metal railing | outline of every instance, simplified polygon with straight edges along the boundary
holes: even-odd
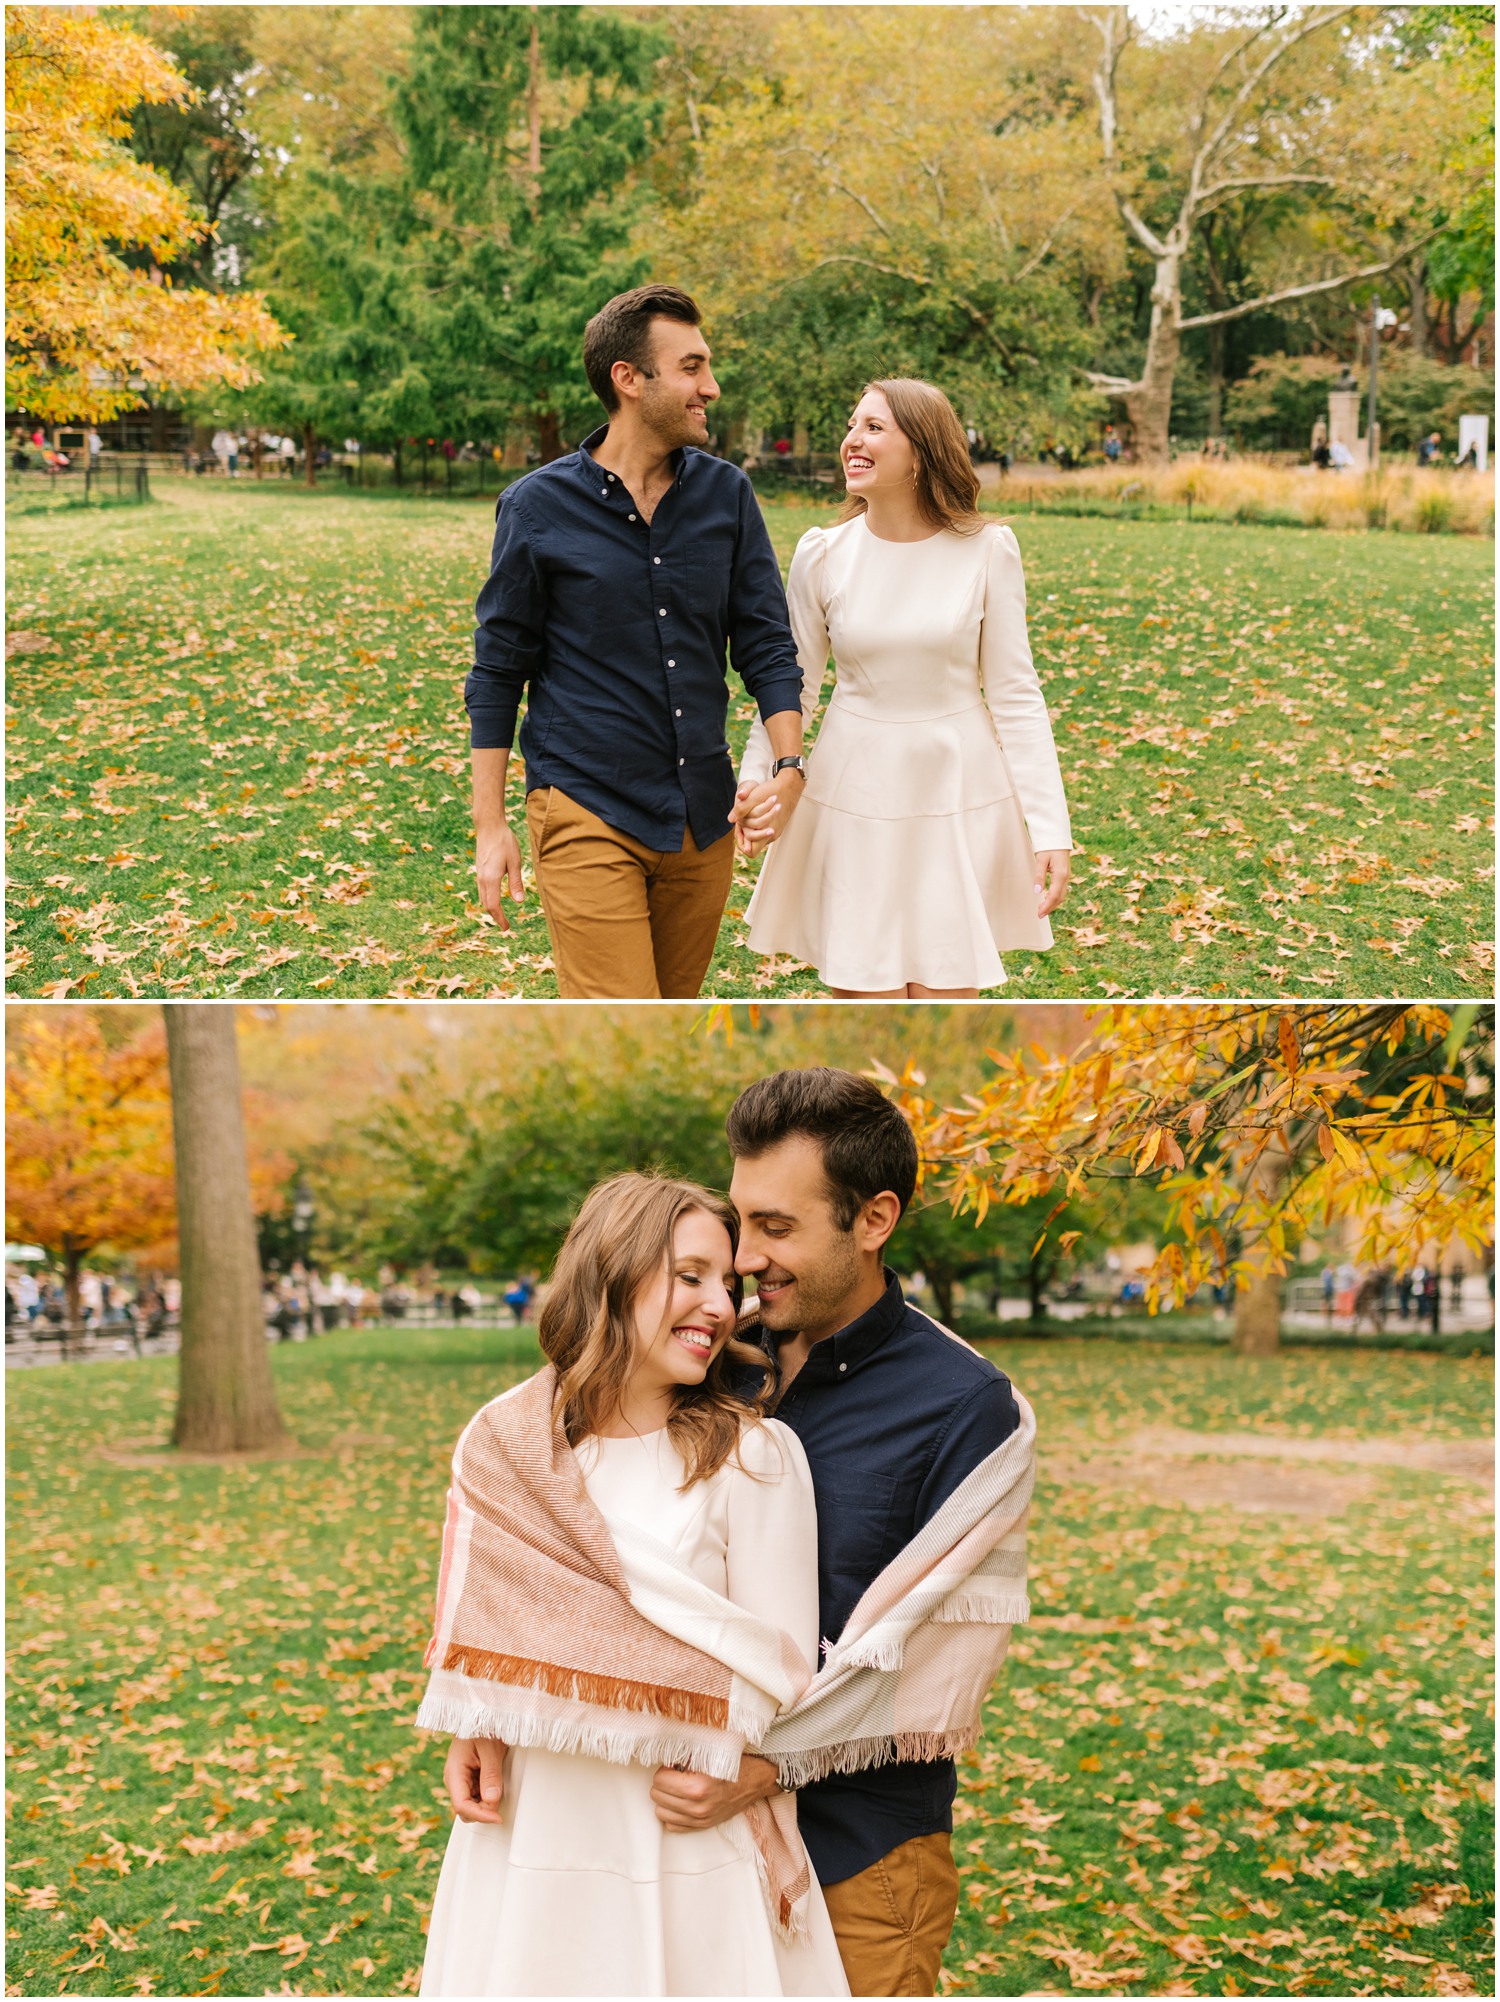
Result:
[[[6,502],[46,496],[50,503],[71,499],[89,504],[102,501],[139,504],[150,501],[150,466],[145,456],[129,458],[115,457],[93,461],[86,453],[65,468],[51,467],[41,463],[18,466],[12,462],[7,471],[5,486]]]

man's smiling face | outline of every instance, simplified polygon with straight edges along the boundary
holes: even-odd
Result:
[[[707,410],[720,393],[711,368],[708,346],[701,329],[659,316],[650,325],[652,372],[640,378],[640,419],[664,450],[705,445],[708,433]]]
[[[742,1221],[736,1267],[758,1291],[761,1322],[775,1335],[799,1332],[811,1338],[845,1325],[850,1317],[846,1309],[859,1290],[863,1271],[855,1233],[838,1228],[818,1143],[804,1135],[792,1135],[760,1155],[735,1160],[729,1196]]]

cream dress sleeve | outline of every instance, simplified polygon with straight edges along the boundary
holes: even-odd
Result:
[[[1070,850],[1072,845],[1069,817],[1050,720],[1028,643],[1024,573],[1016,537],[1009,527],[998,525],[985,531],[989,546],[979,660],[983,693],[1025,817],[1034,850]]]
[[[809,1469],[801,1442],[787,1426],[773,1419],[745,1427],[738,1466],[731,1458],[726,1540],[727,1598],[780,1628],[800,1648],[811,1675],[819,1663],[819,1624],[816,1508]]]
[[[789,572],[787,591],[789,617],[802,675],[801,703],[805,734],[818,708],[830,650],[824,595],[826,545],[825,530],[814,526],[800,539]],[[758,717],[753,726],[740,764],[739,781],[761,783],[769,778],[773,759],[770,741],[763,722]]]

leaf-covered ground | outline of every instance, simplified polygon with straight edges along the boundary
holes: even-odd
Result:
[[[9,525],[12,858],[8,970],[15,995],[552,995],[556,990],[535,892],[508,939],[493,929],[474,903],[462,681],[491,528],[486,505],[163,481],[151,508],[66,511]],[[1052,953],[1011,958],[1010,996],[1489,993],[1492,984],[1491,743],[1492,545],[1458,538],[1022,517],[1034,650],[1054,712],[1080,855]],[[742,863],[708,984],[712,994],[797,997],[823,992],[809,969],[750,955],[740,919],[754,880]],[[767,511],[783,562],[818,511],[778,502]],[[730,732],[738,748],[752,712],[738,701]]]
[[[992,1351],[1037,1405],[1044,1451],[1033,1538],[1034,1625],[1018,1634],[978,1753],[964,1764],[956,1840],[965,1886],[944,1985],[963,1994],[1059,1992],[1416,1994],[1490,1992],[1491,1516],[1482,1486],[1457,1474],[1333,1462],[1307,1513],[1306,1464],[1181,1457],[1169,1482],[1137,1441],[1143,1429],[1332,1442],[1373,1435],[1438,1448],[1491,1430],[1493,1363],[1401,1355],[1295,1353],[1264,1362],[1138,1343],[1010,1341]],[[450,1445],[475,1406],[529,1368],[517,1332],[393,1330],[345,1333],[274,1353],[281,1395],[303,1457],[245,1465],[173,1465],[148,1450],[169,1422],[174,1378],[170,1359],[13,1373],[9,1379],[8,1980],[13,1994],[411,1992],[448,1821],[440,1802],[441,1743],[413,1732]]]

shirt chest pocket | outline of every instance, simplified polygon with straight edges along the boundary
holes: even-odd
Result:
[[[825,1573],[844,1587],[861,1593],[888,1561],[897,1486],[894,1476],[867,1473],[857,1480],[830,1487],[819,1487],[816,1495],[820,1554]]]

